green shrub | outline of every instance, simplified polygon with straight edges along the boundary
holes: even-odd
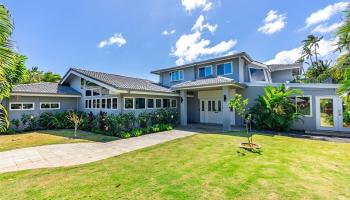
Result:
[[[121,131],[119,134],[120,137],[123,138],[130,138],[131,137],[131,133],[126,131]]]
[[[38,127],[37,118],[35,116],[28,114],[22,114],[21,119],[22,125],[23,123],[24,131],[29,131],[36,130]]]
[[[12,122],[11,123],[15,126],[17,132],[18,130],[19,132],[20,120],[18,119],[14,119],[10,121]]]
[[[132,137],[136,137],[141,136],[143,132],[142,133],[142,129],[141,129],[135,128],[137,129],[134,129],[130,132]]]
[[[161,130],[164,131],[168,131],[173,129],[173,126],[170,124],[161,124]]]
[[[137,120],[135,114],[132,112],[128,113],[122,114],[119,116],[121,117],[120,122],[122,132],[123,131],[131,131],[135,126]]]
[[[114,135],[118,135],[118,133],[122,130],[121,123],[121,115],[119,115],[111,114],[106,117],[106,127],[107,131],[113,134]]]
[[[293,123],[297,121],[301,120],[301,114],[296,112],[295,104],[290,101],[288,97],[295,95],[303,95],[302,91],[298,90],[291,89],[287,89],[284,84],[283,84],[278,87],[266,86],[268,87],[263,88],[264,92],[264,96],[259,95],[257,102],[250,110],[251,114],[252,114],[253,126],[259,129],[265,129],[277,131],[282,131],[289,130]]]
[[[150,121],[151,117],[151,114],[146,112],[143,112],[139,114],[138,119],[138,123],[141,129],[142,128],[146,128],[150,122],[151,120]]]
[[[157,124],[171,124],[175,125],[177,123],[178,119],[178,113],[176,109],[174,108],[162,108],[164,109],[160,109],[152,113],[151,114],[151,123],[152,125]]]
[[[159,124],[156,124],[152,126],[151,127],[150,129],[152,133],[155,133],[161,131],[160,126]]]

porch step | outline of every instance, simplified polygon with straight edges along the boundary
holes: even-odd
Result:
[[[313,135],[324,136],[335,137],[339,137],[350,138],[350,132],[346,132],[334,131],[305,131],[306,134]]]

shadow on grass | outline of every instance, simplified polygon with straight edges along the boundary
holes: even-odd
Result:
[[[78,130],[77,133],[77,137],[75,137],[74,132],[74,130],[70,129],[63,129],[61,130],[46,130],[36,131],[39,133],[53,135],[67,138],[68,139],[73,139],[77,140],[81,139],[82,140],[86,140],[96,142],[103,142],[103,143],[117,140],[119,139],[118,137],[110,136],[99,134],[94,133],[85,131]]]

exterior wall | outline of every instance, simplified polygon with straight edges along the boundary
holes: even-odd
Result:
[[[312,117],[303,117],[303,122],[299,122],[295,123],[292,127],[292,129],[299,130],[316,130],[316,96],[335,95],[336,95],[336,89],[332,88],[319,88],[293,87],[293,89],[299,89],[303,91],[305,96],[309,95],[312,99],[311,100]],[[263,86],[249,86],[244,90],[238,91],[243,94],[244,97],[249,99],[249,102],[248,107],[252,107],[255,103],[255,99],[257,99],[259,95],[263,95]],[[240,118],[239,120],[235,122],[238,123],[242,124],[242,122]]]
[[[12,110],[8,109],[9,113],[9,120],[17,119],[21,119],[22,114],[30,114],[34,116],[37,116],[44,112],[59,112],[71,110],[77,110],[79,105],[79,98],[67,97],[37,97],[15,96],[11,96],[8,100],[7,106],[9,107],[10,103],[14,103],[19,102],[23,103],[27,102],[30,103],[34,102],[34,110]],[[60,104],[60,109],[56,110],[41,110],[40,107],[40,102],[59,102]]]
[[[276,71],[271,73],[272,81],[272,82],[277,83],[284,83],[288,81],[292,81],[293,80],[292,69],[288,70],[284,70]]]

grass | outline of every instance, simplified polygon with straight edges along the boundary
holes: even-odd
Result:
[[[254,135],[254,141],[261,145],[263,150],[260,154],[247,152],[238,148],[238,144],[247,139],[236,135],[208,134],[200,134],[176,140],[125,154],[97,162],[73,167],[48,169],[41,169],[7,173],[0,175],[0,199],[350,199],[350,144],[319,141],[286,137],[282,136]]]
[[[84,142],[106,142],[118,139],[115,137],[107,136],[103,135],[86,132],[80,131],[77,132],[77,138],[73,138],[74,136],[74,130],[47,130],[45,131],[39,131],[20,134],[10,135],[0,135],[0,151],[4,151],[21,148],[37,146],[53,144],[73,143]]]

